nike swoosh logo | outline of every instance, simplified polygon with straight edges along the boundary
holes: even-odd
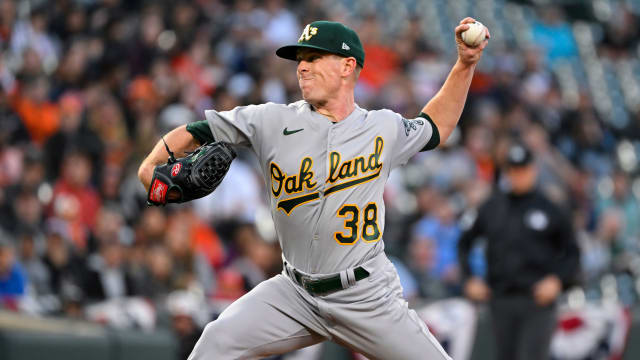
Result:
[[[285,126],[285,129],[283,131],[283,135],[290,135],[301,131],[304,130],[303,128],[289,131]]]

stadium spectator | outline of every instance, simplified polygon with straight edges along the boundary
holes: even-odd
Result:
[[[50,82],[48,78],[37,74],[24,82],[23,88],[18,91],[12,101],[15,110],[23,121],[24,125],[28,131],[33,142],[40,147],[43,146],[47,139],[55,133],[59,129],[60,115],[59,106],[48,99],[48,93],[50,89]]]
[[[53,186],[53,196],[50,205],[49,216],[54,216],[66,222],[69,232],[69,236],[75,248],[80,252],[86,252],[90,231],[95,225],[97,215],[102,201],[96,191],[91,185],[92,170],[90,159],[86,153],[75,150],[65,155],[62,166],[61,176]]]
[[[49,274],[49,287],[60,300],[63,305],[63,311],[66,310],[64,305],[68,302],[71,306],[73,311],[82,310],[81,305],[84,299],[84,294],[81,290],[87,272],[86,259],[78,256],[74,254],[67,234],[68,228],[63,222],[57,219],[49,219],[47,226],[47,234],[45,252],[43,256],[43,262]],[[76,305],[80,305],[79,309],[74,308]]]
[[[432,200],[434,204],[434,212],[420,219],[413,227],[412,241],[410,245],[410,267],[418,279],[422,297],[431,299],[448,297],[457,295],[459,291],[458,287],[460,282],[457,254],[457,245],[460,234],[460,229],[455,219],[456,214],[450,199],[440,196],[435,196]]]
[[[101,161],[103,149],[103,145],[101,140],[94,131],[87,127],[85,119],[85,105],[80,92],[66,92],[59,98],[60,110],[60,127],[57,132],[50,137],[45,144],[43,152],[47,169],[47,178],[51,180],[56,179],[60,176],[61,167],[65,154],[75,149],[87,154],[90,156],[93,166],[93,173],[98,174],[103,170],[98,165]]]
[[[617,214],[619,231],[619,235],[617,239],[613,239],[612,247],[615,253],[620,253],[626,250],[634,252],[639,249],[640,235],[640,205],[631,192],[628,176],[624,171],[617,169],[613,174],[611,180],[612,189],[609,194],[600,192],[595,205],[596,211],[601,214],[603,218],[611,217],[611,213]]]
[[[39,244],[39,240],[37,234],[31,231],[25,230],[18,237],[18,248],[19,246],[18,257],[20,262],[24,267],[28,280],[28,284],[36,298],[42,298],[53,293],[50,285],[50,275],[48,270],[41,258],[41,254],[44,249],[44,244]]]
[[[541,13],[540,20],[533,25],[532,34],[536,39],[537,43],[541,44],[545,51],[546,59],[550,62],[563,58],[571,58],[577,56],[577,50],[574,38],[570,28],[565,19],[564,9],[551,5],[541,9]]]
[[[20,298],[24,295],[27,282],[26,276],[22,267],[17,261],[14,247],[7,239],[0,240],[0,303],[6,308],[13,310],[18,310]]]
[[[135,290],[134,280],[128,272],[125,265],[126,250],[116,237],[101,242],[99,248],[99,254],[92,256],[89,260],[89,269],[84,280],[83,287],[87,301],[98,302],[113,299],[121,299],[128,296],[132,296],[136,295]]]
[[[41,228],[43,217],[43,208],[34,191],[22,190],[11,200],[13,201],[15,218],[11,219],[14,221],[7,227],[15,233],[20,232],[20,229],[32,229],[34,232]]]
[[[165,244],[171,256],[173,264],[171,269],[172,275],[176,282],[178,289],[186,289],[197,288],[206,294],[211,294],[215,285],[214,270],[210,259],[203,253],[203,249],[197,242],[197,230],[206,231],[205,228],[199,227],[200,221],[190,208],[184,208],[175,213],[169,222],[165,239]],[[213,252],[212,256],[219,256],[222,254]],[[203,241],[211,240],[212,241],[218,240],[209,238]],[[223,250],[218,247],[217,250]]]
[[[173,291],[167,300],[167,307],[171,318],[172,328],[178,339],[177,359],[186,359],[198,340],[202,332],[202,328],[199,323],[198,319],[202,302],[195,294],[185,291]]]
[[[249,223],[245,224],[241,224],[234,229],[232,241],[238,250],[238,255],[229,266],[243,276],[248,291],[263,281],[274,275],[277,271],[274,272],[274,268],[279,266],[280,258],[272,245],[265,242],[258,233],[254,225]]]

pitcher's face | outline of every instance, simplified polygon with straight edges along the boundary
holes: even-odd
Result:
[[[297,76],[303,99],[314,105],[323,105],[333,95],[337,93],[341,85],[341,67],[343,58],[339,56],[319,50],[309,49],[299,49],[297,56],[298,63],[297,70]]]

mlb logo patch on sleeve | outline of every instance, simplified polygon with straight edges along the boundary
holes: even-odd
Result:
[[[408,136],[411,130],[417,130],[417,126],[421,126],[424,125],[424,121],[419,119],[411,119],[411,120],[404,118],[402,118],[403,123],[405,130],[405,135]]]

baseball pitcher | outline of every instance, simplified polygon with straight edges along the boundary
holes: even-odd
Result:
[[[287,352],[330,339],[374,359],[450,359],[413,310],[408,309],[395,268],[385,255],[382,238],[385,222],[383,190],[391,169],[406,163],[414,153],[433,149],[448,138],[460,117],[475,68],[487,43],[486,38],[479,46],[471,47],[462,42],[461,35],[475,19],[466,18],[454,29],[458,58],[443,86],[416,118],[407,119],[389,110],[370,111],[361,108],[354,102],[354,87],[366,60],[362,45],[354,30],[339,23],[319,21],[308,24],[296,44],[278,48],[276,55],[297,62],[297,76],[303,100],[286,105],[270,103],[238,107],[229,111],[205,110],[206,120],[179,127],[166,134],[140,166],[139,177],[149,191],[149,202],[153,204],[182,201],[200,196],[199,188],[216,182],[235,154],[226,146],[198,149],[201,144],[218,143],[248,146],[256,152],[269,195],[272,215],[283,254],[283,272],[261,284],[231,305],[214,321],[208,324],[190,356],[189,360],[254,359]],[[195,157],[176,160],[170,153],[196,150]],[[184,176],[178,175],[185,169],[192,169]],[[164,164],[170,154],[172,164]]]

